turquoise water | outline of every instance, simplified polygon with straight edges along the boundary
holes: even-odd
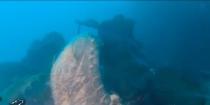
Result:
[[[0,2],[0,95],[2,98],[0,105],[6,105],[11,101],[17,98],[25,98],[28,105],[54,105],[50,88],[49,77],[51,68],[57,57],[66,45],[80,35],[87,33],[97,36],[100,40],[99,46],[101,62],[102,80],[105,85],[105,89],[108,93],[113,91],[120,95],[122,102],[126,105],[192,105],[208,105],[209,101],[210,61],[210,2],[206,1],[196,1],[190,2],[184,1],[180,2],[176,1],[171,2],[167,1],[157,2],[148,1],[140,2],[134,1],[130,2],[126,1],[122,2],[118,1],[102,1],[98,2],[82,1],[77,2],[75,1],[70,2],[64,1],[42,1],[44,2],[33,1],[29,2],[25,1],[19,2]],[[99,23],[95,29],[90,27],[78,25],[78,21],[84,21],[85,24],[97,24],[92,21],[88,21],[91,19]],[[119,20],[123,18],[114,18],[120,15],[132,22]],[[131,23],[135,26],[130,25]]]

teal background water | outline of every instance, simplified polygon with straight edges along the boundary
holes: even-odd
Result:
[[[49,2],[45,1],[41,2],[35,1],[27,2],[22,1],[22,2],[0,2],[1,26],[0,24],[1,30],[1,52],[1,62],[19,60],[25,55],[26,51],[33,40],[39,39],[43,38],[46,33],[53,31],[57,31],[62,33],[66,37],[64,38],[70,39],[73,35],[77,34],[77,25],[75,21],[90,18],[95,18],[102,21],[103,20],[111,17],[119,13],[128,14],[129,16],[133,15],[133,4],[135,3],[129,2],[90,2],[86,1],[76,2],[67,2],[63,1],[59,2],[60,1]],[[16,44],[11,44],[11,42],[14,43]]]
[[[118,1],[102,1],[98,2],[90,1],[69,2],[65,1],[25,1],[17,2],[13,1],[9,2],[2,1],[0,4],[0,82],[0,94],[3,98],[3,101],[10,100],[10,98],[15,92],[23,90],[28,92],[27,97],[39,97],[41,99],[36,93],[32,87],[40,87],[40,91],[45,91],[45,85],[39,84],[48,79],[50,67],[56,57],[66,44],[79,34],[89,32],[97,35],[96,31],[83,26],[80,33],[78,33],[78,25],[76,24],[76,20],[94,19],[100,22],[113,18],[116,14],[122,14],[126,17],[133,19],[135,23],[134,36],[142,43],[144,55],[147,59],[146,63],[152,68],[168,67],[187,73],[193,83],[209,81],[210,61],[210,2],[206,1],[195,1],[191,2],[185,1],[162,1],[158,2],[150,1],[138,1],[126,1],[122,2]],[[41,47],[36,47],[40,50],[29,50],[35,45],[37,40],[43,40],[38,42]],[[55,46],[54,50],[45,50],[44,44]],[[60,34],[65,38],[58,40],[62,42],[53,45],[54,42],[57,42],[57,34]],[[57,33],[53,33],[56,37],[51,37],[49,42],[47,42],[48,37],[45,37],[52,32],[59,32]],[[39,60],[32,58],[37,56],[46,58],[41,64]],[[43,54],[44,51],[51,51],[51,54]],[[40,105],[46,105],[51,103],[46,103],[40,102]],[[43,99],[42,101],[51,100],[49,99]],[[30,82],[28,81],[35,81],[38,83]],[[31,98],[27,100],[33,101]],[[5,96],[5,91],[7,91]]]

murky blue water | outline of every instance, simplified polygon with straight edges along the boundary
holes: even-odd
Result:
[[[72,40],[79,35],[89,33],[93,35],[98,36],[101,41],[99,45],[103,45],[99,49],[101,53],[100,57],[103,83],[107,92],[114,92],[120,95],[123,104],[128,105],[206,105],[210,104],[209,100],[210,88],[210,2],[206,1],[196,1],[190,2],[184,1],[180,2],[176,1],[171,2],[167,1],[157,2],[148,1],[148,2],[127,1],[123,2],[105,1],[96,2],[82,1],[78,2],[54,1],[45,1],[41,2],[35,1],[28,2],[24,1],[21,2],[0,2],[0,98],[1,96],[0,105],[5,105],[17,98],[26,98],[26,105],[54,105],[50,88],[49,76],[52,65],[65,46]],[[78,25],[78,21],[82,21],[83,25]]]

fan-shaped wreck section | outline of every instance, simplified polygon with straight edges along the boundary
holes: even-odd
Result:
[[[99,67],[98,53],[97,46],[95,41],[93,37],[87,36],[82,36],[84,37],[80,37],[64,49],[64,50],[53,66],[51,76],[51,82],[53,94],[54,101],[55,105],[120,105],[119,102],[119,97],[115,95],[109,95],[104,91],[103,86],[100,80]]]

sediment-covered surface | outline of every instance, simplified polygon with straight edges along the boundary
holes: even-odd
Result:
[[[93,38],[92,38],[88,36],[84,36],[76,40],[64,49],[57,61],[55,63],[52,70],[51,79],[52,88],[54,101],[55,105],[111,105],[109,104],[118,105],[116,102],[112,103],[110,98],[108,94],[104,91],[102,83],[100,81],[100,75],[98,71],[99,69],[98,55],[96,43]],[[119,100],[119,98],[116,98],[112,100],[115,101]]]

